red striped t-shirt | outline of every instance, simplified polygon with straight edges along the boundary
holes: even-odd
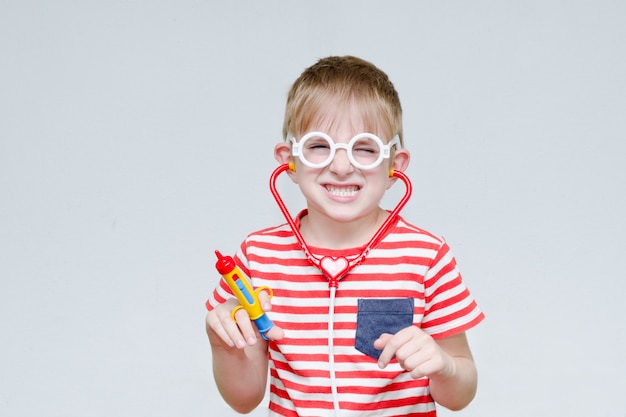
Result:
[[[358,316],[362,326],[366,322],[359,314],[359,300],[413,300],[412,323],[431,335],[435,339],[448,337],[466,331],[479,323],[484,316],[462,281],[455,259],[444,240],[409,223],[399,217],[361,263],[340,280],[335,297],[333,336],[334,368],[341,416],[377,417],[390,416],[436,416],[435,404],[430,395],[428,378],[414,379],[393,360],[385,369],[378,369],[377,360],[354,348]],[[328,328],[330,297],[328,281],[306,256],[287,224],[249,234],[234,258],[244,275],[250,278],[254,287],[269,286],[273,291],[271,319],[286,332],[283,340],[269,342],[270,373],[270,416],[334,416],[330,377]],[[357,258],[364,248],[345,250],[327,250],[312,247],[311,252],[320,259],[325,256]],[[233,294],[221,279],[206,304],[209,311]],[[394,320],[394,311],[383,311],[384,321]]]

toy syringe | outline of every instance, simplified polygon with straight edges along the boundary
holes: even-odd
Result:
[[[275,325],[267,316],[261,307],[258,295],[259,291],[266,290],[272,297],[272,292],[270,288],[265,286],[253,290],[247,280],[245,279],[236,265],[232,257],[228,256],[223,256],[217,249],[215,252],[217,256],[216,268],[233,292],[240,303],[231,313],[233,320],[235,320],[235,313],[242,308],[246,310],[250,318],[256,325],[261,335],[265,340],[269,340],[264,334]]]

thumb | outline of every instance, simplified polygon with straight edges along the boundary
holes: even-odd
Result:
[[[265,312],[270,311],[272,307],[271,302],[271,297],[266,288],[264,288],[259,290],[257,294],[258,294],[259,301],[262,308]]]
[[[267,287],[263,287],[258,290],[258,294],[259,302],[264,312],[271,311],[272,307],[271,302],[271,290]],[[279,340],[283,339],[284,335],[284,330],[278,326],[274,325],[265,333],[265,337],[271,340]]]

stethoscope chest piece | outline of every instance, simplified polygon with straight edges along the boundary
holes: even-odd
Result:
[[[351,269],[351,265],[345,257],[333,257],[325,256],[320,260],[318,267],[327,278],[332,282],[336,282],[340,279]]]

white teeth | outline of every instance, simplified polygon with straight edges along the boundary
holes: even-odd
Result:
[[[356,186],[339,187],[337,186],[327,185],[326,188],[329,193],[335,196],[345,197],[354,196],[358,192],[360,187]]]

